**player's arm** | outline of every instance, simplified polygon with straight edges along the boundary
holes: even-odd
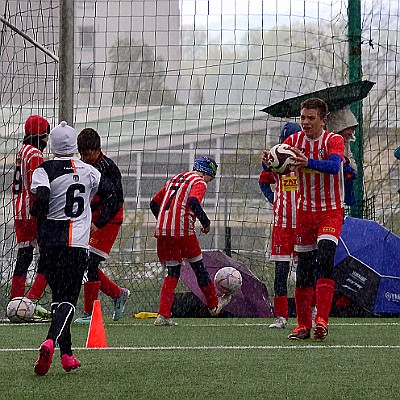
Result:
[[[49,212],[50,186],[47,173],[43,168],[37,168],[34,172],[32,176],[31,191],[34,195],[34,199],[30,210],[30,214],[35,217],[40,218],[46,218]]]
[[[259,185],[260,189],[270,204],[273,204],[274,200],[274,192],[271,188],[271,184],[275,183],[273,178],[271,183],[270,179],[269,179],[272,174],[263,170],[260,175],[259,180]]]
[[[99,229],[100,229],[109,223],[116,215],[123,205],[123,194],[122,190],[109,179],[102,175],[100,181],[98,189],[97,194],[101,199],[101,212],[99,216],[96,221],[93,221],[93,224]]]
[[[306,167],[323,173],[332,174],[338,174],[340,170],[342,159],[339,155],[335,154],[331,154],[328,158],[328,160],[320,160],[308,159],[308,161]]]
[[[158,218],[158,215],[160,210],[160,206],[153,198],[150,202],[150,209],[152,213],[155,217],[156,218]]]
[[[201,230],[205,233],[209,232],[210,225],[210,221],[208,217],[202,207],[199,201],[196,197],[189,197],[188,200],[188,204],[190,208],[201,223],[203,229]]]
[[[164,198],[166,191],[165,186],[155,194],[150,202],[150,209],[157,220],[161,205],[161,204]]]
[[[343,168],[344,175],[346,180],[352,180],[356,179],[357,173],[355,169],[351,166],[350,162],[345,162]]]
[[[210,230],[210,221],[202,207],[201,204],[207,189],[207,184],[203,181],[199,181],[198,183],[194,184],[192,188],[188,197],[188,205],[200,222],[202,226],[201,231],[204,233],[208,233]]]
[[[394,154],[395,158],[398,158],[396,159],[400,160],[400,147],[399,147],[395,150]]]

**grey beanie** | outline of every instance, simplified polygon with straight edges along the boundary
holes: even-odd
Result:
[[[74,154],[78,152],[77,143],[77,133],[75,129],[70,126],[63,120],[61,123],[51,130],[50,135],[50,142],[51,152],[54,154],[66,155],[70,154]]]
[[[344,108],[339,110],[331,112],[329,115],[328,121],[326,125],[328,131],[336,133],[339,133],[344,130],[348,128],[355,128],[358,124],[357,120],[354,115],[349,108]]]

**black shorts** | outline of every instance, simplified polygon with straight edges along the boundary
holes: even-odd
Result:
[[[88,257],[88,250],[83,248],[75,247],[56,246],[52,247],[41,247],[39,263],[43,269],[45,276],[52,291],[52,298],[53,302],[69,302],[75,306],[77,302],[81,288],[84,273],[87,267]]]

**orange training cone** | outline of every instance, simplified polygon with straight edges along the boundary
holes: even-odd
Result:
[[[102,312],[99,300],[95,300],[94,303],[91,321],[89,326],[89,330],[86,344],[86,348],[106,348],[107,344],[104,326],[103,321]]]

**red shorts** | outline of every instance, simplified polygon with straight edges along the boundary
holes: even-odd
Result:
[[[159,261],[167,266],[181,264],[184,258],[190,262],[194,262],[202,259],[201,249],[196,234],[184,237],[180,237],[162,236],[157,238],[157,252]]]
[[[294,247],[296,243],[296,232],[295,228],[289,227],[273,226],[272,231],[270,258],[271,261],[290,261],[292,255],[295,256]]]
[[[37,242],[37,221],[36,217],[35,218],[23,220],[19,219],[14,219],[14,226],[18,247],[36,246]]]
[[[121,224],[117,223],[110,223],[90,235],[89,246],[90,251],[106,259],[107,259],[110,253],[112,247],[117,237]]]
[[[297,238],[295,250],[299,252],[307,252],[317,249],[317,242],[324,239],[330,240],[338,244],[344,217],[344,209],[339,209],[337,210],[327,211],[309,212],[301,210],[297,210],[296,219],[296,226],[297,224],[296,232]]]

